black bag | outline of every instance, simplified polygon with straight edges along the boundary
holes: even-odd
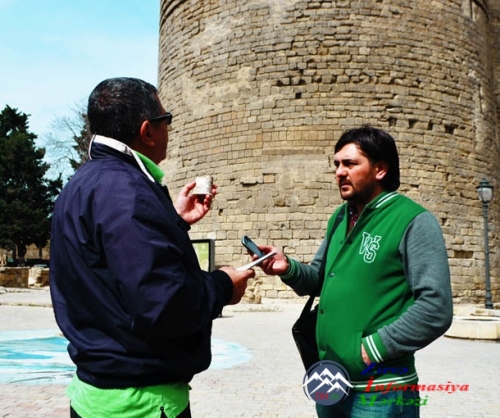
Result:
[[[319,361],[318,347],[316,340],[316,326],[318,311],[318,305],[311,309],[315,296],[311,296],[304,307],[300,316],[292,327],[292,335],[300,355],[305,368],[307,370],[315,363]]]
[[[326,257],[332,236],[334,232],[344,216],[344,209],[342,208],[339,212],[336,218],[333,226],[327,239],[327,244],[322,262],[318,273],[319,277],[318,286],[316,292],[310,296],[303,309],[300,316],[292,327],[292,335],[300,355],[306,371],[315,363],[319,361],[319,352],[316,339],[316,327],[318,312],[318,304],[311,310],[316,295],[320,294],[323,284],[325,271]]]

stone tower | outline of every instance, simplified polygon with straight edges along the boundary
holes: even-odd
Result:
[[[214,238],[216,247],[216,264],[239,265],[249,260],[239,241],[244,233],[260,244],[268,243],[285,249],[286,253],[309,263],[324,235],[327,220],[340,202],[332,162],[334,144],[344,130],[366,123],[388,130],[396,139],[400,154],[402,178],[401,192],[416,200],[436,215],[445,235],[452,273],[454,301],[484,303],[485,266],[482,207],[475,190],[483,176],[498,188],[489,212],[489,240],[493,302],[500,302],[500,205],[500,149],[498,128],[500,117],[500,0],[342,0],[332,1],[276,0],[161,0],[159,60],[159,85],[162,102],[175,116],[167,160],[162,164],[173,196],[184,184],[200,174],[212,174],[220,189],[210,214],[191,230],[191,238]],[[262,277],[261,291],[265,297],[291,297],[291,292],[274,277]]]

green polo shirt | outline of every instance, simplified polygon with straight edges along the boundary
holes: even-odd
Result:
[[[83,382],[75,375],[68,387],[66,393],[70,399],[72,408],[83,418],[107,418],[111,417],[130,418],[160,418],[162,409],[167,417],[176,418],[189,404],[189,385],[185,383],[176,383],[135,388],[117,389],[101,389]]]

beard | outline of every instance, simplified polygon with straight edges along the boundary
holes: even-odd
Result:
[[[339,187],[340,196],[343,200],[352,204],[358,204],[365,205],[369,203],[377,194],[375,185],[370,184],[366,184],[360,188],[356,188],[350,183],[344,182]]]

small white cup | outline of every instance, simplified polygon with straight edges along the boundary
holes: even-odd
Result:
[[[213,178],[212,176],[208,175],[204,176],[202,176],[196,177],[196,185],[194,189],[193,190],[193,194],[200,195],[208,195],[212,196]]]

